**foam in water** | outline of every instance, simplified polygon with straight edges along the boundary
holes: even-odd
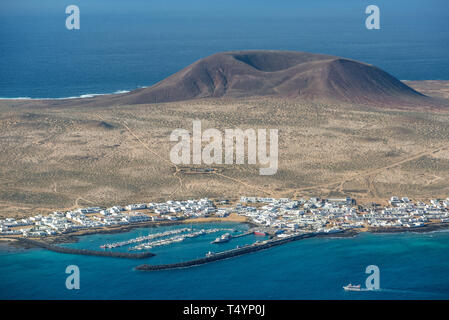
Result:
[[[62,97],[56,98],[41,98],[21,97],[15,97],[11,98],[7,97],[0,97],[0,100],[57,100],[76,99],[91,98],[96,96],[109,95],[121,94],[130,92],[130,90],[118,90],[112,93],[97,93],[83,94],[79,96]],[[142,88],[144,87],[140,87],[138,88]]]

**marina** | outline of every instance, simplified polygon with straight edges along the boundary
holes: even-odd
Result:
[[[53,245],[30,239],[23,238],[18,240],[23,243],[30,246],[39,247],[52,251],[60,253],[82,255],[94,256],[109,257],[121,258],[136,259],[141,259],[151,257],[156,255],[150,252],[138,253],[117,252],[103,251],[99,251],[93,250],[64,247]]]
[[[196,259],[177,263],[156,265],[143,264],[136,267],[136,270],[145,271],[154,271],[172,269],[191,267],[226,259],[262,250],[281,245],[289,242],[312,237],[322,234],[320,233],[297,233],[290,236],[272,240],[266,240],[261,242],[257,242],[252,244],[217,253],[209,251],[203,258]]]
[[[152,234],[146,235],[148,236],[143,236],[124,241],[117,242],[101,245],[100,248],[107,249],[117,248],[120,247],[132,244],[154,239],[161,238],[168,236],[182,233],[192,231],[192,229],[190,228],[180,228],[182,229],[169,230],[164,232]]]
[[[42,249],[23,250],[19,249],[3,255],[0,261],[2,284],[10,289],[2,291],[3,297],[40,298],[94,298],[111,299],[129,296],[129,285],[133,286],[133,299],[180,299],[192,294],[195,299],[225,299],[236,290],[234,285],[228,284],[231,278],[237,283],[248,283],[248,287],[237,290],[238,298],[265,299],[272,291],[272,297],[278,299],[299,298],[314,299],[324,292],[327,299],[350,299],[359,297],[357,292],[345,291],[341,286],[349,284],[364,284],[365,274],[365,260],[369,261],[373,251],[387,253],[383,265],[384,277],[381,287],[386,286],[387,274],[391,274],[388,287],[400,289],[410,287],[410,291],[395,292],[386,290],[364,291],[360,297],[379,299],[398,298],[447,298],[447,291],[442,291],[438,294],[422,294],[425,285],[447,287],[449,279],[444,278],[435,279],[430,273],[418,271],[427,270],[435,263],[440,263],[441,270],[446,273],[449,269],[449,261],[446,256],[449,244],[449,232],[421,234],[411,232],[382,234],[362,233],[355,238],[333,237],[329,239],[317,237],[292,242],[273,248],[201,265],[197,267],[176,269],[159,272],[141,272],[134,269],[139,264],[151,264],[155,265],[186,261],[204,257],[208,251],[215,252],[244,245],[258,239],[252,235],[232,240],[223,246],[211,245],[207,238],[215,239],[214,234],[192,239],[192,243],[177,249],[178,245],[156,252],[156,256],[143,260],[102,258],[83,255],[72,256]],[[73,247],[98,250],[100,244],[120,240],[125,234],[93,234],[81,238],[78,243],[66,244]],[[86,290],[66,290],[58,275],[64,276],[65,267],[72,261],[81,268],[81,284]],[[333,278],[333,285],[329,286],[328,278],[323,279],[321,274],[329,274],[336,268],[342,271]],[[411,285],[401,274],[417,272],[420,276],[415,278]],[[20,290],[13,286],[25,278],[30,283]],[[127,238],[136,238],[141,230],[130,230]],[[30,267],[29,259],[46,267],[42,268]],[[265,286],[266,282],[279,284],[274,292],[271,286]],[[246,226],[235,224],[239,231],[246,231]],[[351,250],[355,242],[364,250]],[[87,284],[96,286],[100,291],[89,290]],[[293,283],[278,281],[285,278],[292,279]],[[436,245],[430,250],[429,243]],[[278,270],[267,274],[267,270]],[[311,275],[306,280],[304,274]],[[198,279],[203,279],[199,286]],[[192,291],[185,291],[186,286]],[[202,224],[201,228],[209,227]],[[210,227],[220,227],[215,224]]]
[[[154,247],[168,245],[175,243],[178,243],[186,240],[187,239],[194,238],[203,235],[214,233],[225,230],[223,229],[214,228],[212,229],[203,229],[188,234],[180,235],[164,239],[143,243],[128,249],[131,251],[150,249]]]
[[[231,238],[231,237],[230,233],[226,233],[222,235],[223,236],[218,237],[213,241],[210,243],[222,243],[229,242]]]
[[[385,261],[382,265],[385,274],[392,274],[391,288],[404,288],[409,285],[410,290],[420,291],[423,286],[447,286],[447,279],[436,279],[426,273],[418,273],[423,277],[415,277],[412,284],[401,276],[405,272],[409,273],[421,269],[427,269],[439,261],[444,272],[449,270],[448,258],[441,260],[447,252],[449,244],[449,232],[421,233],[405,232],[401,233],[361,233],[354,237],[316,236],[282,245],[229,258],[192,267],[146,273],[137,271],[135,266],[144,264],[159,265],[183,262],[205,257],[207,252],[218,254],[222,251],[243,246],[262,239],[250,234],[244,237],[236,238],[222,245],[209,244],[219,233],[191,239],[188,243],[150,249],[155,255],[144,260],[99,258],[94,256],[62,254],[37,248],[29,250],[19,249],[3,254],[0,265],[3,283],[11,288],[25,277],[30,284],[25,292],[12,289],[3,292],[4,297],[13,295],[28,298],[37,297],[34,288],[38,288],[45,298],[96,298],[99,294],[88,289],[87,283],[101,288],[101,298],[108,299],[129,294],[129,285],[133,286],[133,294],[140,299],[157,299],[162,297],[172,299],[188,298],[184,288],[191,288],[196,299],[225,299],[235,291],[235,286],[229,284],[230,279],[235,279],[236,283],[249,283],[249,287],[241,289],[241,298],[262,299],[272,292],[272,286],[263,286],[264,281],[279,283],[278,290],[273,293],[275,299],[300,298],[313,299],[325,292],[328,299],[349,299],[357,296],[343,289],[342,285],[365,283],[365,268],[348,268],[348,264],[355,266],[365,266],[365,256],[361,256],[359,250],[352,250],[355,242],[376,259],[382,256]],[[100,244],[134,238],[142,234],[141,230],[135,229],[124,233],[87,235],[79,238],[77,242],[64,244],[73,248],[99,250]],[[62,274],[71,260],[80,267],[83,290],[77,293],[65,289],[64,285],[50,289],[48,283],[62,283],[55,275]],[[408,291],[394,292],[384,291],[363,291],[363,297],[382,298],[396,297],[409,298],[445,298],[447,293],[424,295]],[[193,227],[204,228],[235,228],[240,232],[248,232],[248,226],[243,224],[206,223]],[[343,271],[333,279],[334,286],[329,286],[330,276],[322,280],[321,274],[329,274],[336,268]],[[30,258],[46,268],[31,268],[29,262]],[[287,277],[295,283],[278,281]],[[182,281],[182,290],[173,290]],[[100,250],[105,253],[114,253],[115,250]],[[217,287],[224,288],[225,292],[217,291]],[[173,227],[162,227],[161,232]],[[428,243],[436,244],[430,250]],[[303,274],[312,274],[306,280]],[[124,276],[111,277],[114,273]],[[205,279],[199,286],[198,279]],[[279,272],[266,273],[271,269]],[[147,290],[154,287],[158,290]]]
[[[125,206],[116,205],[110,208],[90,207],[64,212],[55,212],[45,216],[41,214],[27,218],[20,219],[8,218],[0,220],[0,235],[13,238],[23,237],[28,238],[36,238],[55,237],[78,233],[101,231],[111,228],[130,228],[141,225],[156,225],[164,223],[187,223],[191,219],[240,219],[254,226],[253,233],[257,236],[288,234],[299,232],[326,232],[333,233],[348,229],[371,230],[375,231],[385,229],[389,231],[433,228],[441,224],[449,223],[449,198],[441,199],[431,199],[429,203],[414,201],[407,197],[392,196],[385,207],[374,203],[358,204],[356,199],[350,197],[334,198],[313,197],[306,199],[251,197],[243,196],[234,203],[206,199],[186,200],[129,204]],[[101,249],[111,249],[195,231],[193,228],[185,228],[141,236],[128,240],[102,244]],[[216,243],[226,242],[226,238],[215,242]]]

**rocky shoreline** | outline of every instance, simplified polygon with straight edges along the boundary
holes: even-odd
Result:
[[[387,227],[369,228],[367,232],[376,233],[396,233],[407,232],[420,233],[424,233],[442,230],[449,230],[449,223],[431,223],[433,224],[428,224],[421,227],[408,228],[394,227]]]
[[[156,265],[143,264],[136,267],[136,270],[143,271],[154,271],[174,269],[185,268],[196,266],[242,255],[270,248],[271,247],[281,245],[285,243],[310,238],[341,238],[356,237],[360,232],[382,233],[384,228],[377,228],[373,230],[363,231],[355,229],[348,229],[338,233],[331,233],[305,234],[289,238],[272,240],[267,243],[254,246],[242,247],[244,248],[230,250],[201,258],[177,263]],[[438,230],[449,229],[449,224],[445,224],[435,224],[429,225],[415,229],[421,229],[417,232],[432,232]],[[414,232],[414,228],[395,228],[396,230],[391,232]]]
[[[96,256],[107,257],[124,258],[133,259],[142,259],[156,255],[150,252],[138,253],[119,252],[105,251],[99,251],[93,250],[72,248],[66,247],[62,247],[38,241],[23,238],[18,240],[18,242],[31,246],[44,248],[44,249],[60,253],[82,255]]]

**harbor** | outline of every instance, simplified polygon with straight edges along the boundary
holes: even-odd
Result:
[[[6,237],[20,239],[19,243],[37,246],[57,252],[66,253],[138,259],[155,256],[150,250],[167,246],[176,251],[179,245],[187,240],[204,236],[209,247],[205,247],[202,252],[197,252],[195,256],[185,257],[183,262],[155,259],[155,265],[143,264],[137,267],[138,270],[159,270],[189,267],[261,250],[291,241],[313,236],[348,235],[363,232],[401,232],[405,231],[424,232],[447,228],[449,220],[449,199],[433,199],[428,203],[413,201],[407,197],[392,196],[389,201],[389,206],[379,206],[375,204],[357,205],[357,201],[351,197],[339,198],[324,198],[314,197],[306,199],[243,197],[236,203],[215,202],[206,198],[197,200],[177,201],[168,200],[164,203],[132,204],[124,207],[116,206],[106,209],[90,207],[64,213],[55,213],[49,216],[32,217],[28,220],[24,219],[19,221],[9,218],[2,222],[2,230]],[[167,222],[172,224],[193,222],[201,216],[205,221],[226,217],[232,214],[245,218],[246,228],[238,230],[215,224],[214,228],[186,226],[177,228],[169,227],[159,232],[143,235],[136,233],[129,239],[117,239],[96,244],[101,250],[77,249],[56,246],[31,239],[36,237],[35,232],[49,234],[59,233],[60,227],[80,228],[86,228],[90,225],[96,226],[106,221],[120,223],[128,228],[142,224]],[[157,256],[168,254],[165,249],[161,249]],[[237,239],[251,235],[255,236],[243,241]],[[213,238],[205,236],[219,233]],[[191,245],[190,240],[182,250]],[[34,223],[30,230],[25,228]],[[62,235],[70,232],[62,230]],[[143,251],[137,253],[123,251]]]
[[[222,245],[213,245],[209,242],[215,238],[214,234],[193,239],[187,243],[174,245],[170,248],[154,248],[156,255],[144,260],[103,258],[81,255],[73,256],[37,249],[25,250],[18,248],[2,256],[0,266],[3,276],[3,283],[10,288],[15,288],[13,284],[29,274],[33,286],[28,286],[24,298],[34,298],[37,291],[32,288],[36,285],[45,298],[55,298],[60,297],[70,299],[79,293],[84,298],[94,298],[99,293],[90,291],[88,284],[93,284],[102,289],[102,298],[109,299],[128,294],[131,286],[134,297],[141,299],[156,299],[160,298],[179,299],[193,291],[197,299],[227,299],[227,294],[234,292],[236,287],[241,294],[256,299],[261,299],[273,292],[273,297],[277,299],[292,297],[312,299],[328,286],[328,279],[322,280],[321,274],[329,274],[336,270],[341,270],[335,278],[335,285],[328,288],[329,298],[345,299],[359,293],[345,291],[341,286],[349,284],[364,284],[365,268],[359,268],[360,277],[354,276],[354,268],[348,268],[348,260],[355,266],[365,266],[365,256],[360,254],[360,250],[352,250],[355,244],[375,258],[382,257],[386,260],[382,269],[389,270],[398,281],[392,283],[391,287],[402,288],[407,285],[407,279],[399,277],[405,272],[410,273],[417,269],[430,268],[436,261],[440,261],[442,270],[446,272],[449,268],[448,258],[441,260],[447,252],[449,241],[449,232],[438,232],[426,234],[404,233],[362,233],[353,238],[345,238],[343,234],[335,235],[313,237],[262,250],[186,268],[169,269],[158,272],[144,272],[136,270],[136,266],[144,264],[156,265],[187,261],[204,257],[208,251],[217,252],[245,245],[259,239],[251,235],[232,240]],[[64,274],[65,267],[72,261],[81,268],[81,284],[85,288],[76,293],[65,289],[64,284],[55,290],[47,289],[55,276]],[[102,234],[80,237],[79,243],[67,244],[73,247],[97,250],[102,243],[107,243],[107,239],[119,241],[124,234]],[[375,292],[365,291],[363,296],[384,297],[423,297],[423,293],[377,291]],[[431,281],[431,275],[418,278],[414,286],[437,285],[442,282]],[[140,230],[131,230],[127,238],[136,238],[139,234]],[[262,286],[266,281],[278,284],[277,290],[273,291],[271,286]],[[428,295],[424,296],[430,298],[445,298],[445,291],[438,295]],[[30,259],[46,268],[36,268],[29,264]],[[246,226],[236,224],[231,226],[245,232]],[[295,286],[286,281],[278,279],[293,279]],[[239,283],[248,283],[248,287],[240,287]],[[234,279],[236,285],[229,284],[230,279]],[[436,245],[429,250],[429,242]],[[180,290],[172,290],[181,283]],[[224,288],[226,294],[215,288]],[[216,227],[221,225],[217,223],[209,226]],[[449,283],[443,279],[443,286]],[[298,286],[306,291],[298,291]],[[197,279],[204,279],[200,284]],[[9,295],[5,290],[4,296]],[[204,224],[200,228],[208,226]]]
[[[143,264],[136,267],[136,270],[145,271],[153,271],[183,268],[201,265],[208,263],[226,259],[262,250],[281,245],[289,242],[308,238],[327,233],[299,233],[290,236],[272,240],[266,240],[261,242],[257,242],[252,244],[217,253],[208,252],[205,257],[197,259],[181,262],[169,264],[153,265]]]
[[[129,248],[130,251],[135,251],[140,250],[151,249],[155,247],[173,244],[173,243],[177,243],[187,240],[185,239],[189,239],[208,234],[214,233],[225,230],[223,229],[214,228],[212,229],[201,229],[201,230],[186,234],[174,236],[169,238],[152,241],[140,244],[136,246]]]

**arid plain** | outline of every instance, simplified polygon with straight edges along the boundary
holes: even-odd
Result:
[[[243,195],[271,196],[275,197],[350,196],[357,198],[359,202],[375,202],[383,204],[393,195],[410,197],[417,200],[449,196],[449,109],[390,108],[348,104],[308,102],[300,99],[223,99],[200,99],[180,102],[128,105],[94,106],[81,104],[77,106],[58,106],[47,101],[0,101],[0,217],[25,216],[91,205],[106,206],[162,200],[206,197],[236,199]],[[203,129],[214,128],[220,129],[249,128],[279,129],[279,168],[274,176],[259,176],[259,165],[219,165],[212,173],[195,173],[192,169],[173,165],[169,159],[169,151],[174,144],[169,141],[170,132],[178,127],[192,131],[192,120],[201,120]],[[432,87],[432,83],[415,81],[407,84],[422,92],[437,97],[444,97],[447,83],[441,82]]]

